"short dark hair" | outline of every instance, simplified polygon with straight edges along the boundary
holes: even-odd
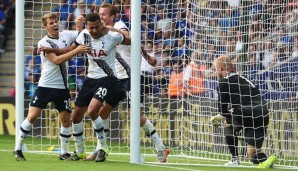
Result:
[[[91,13],[87,15],[85,19],[86,21],[87,23],[87,21],[94,22],[98,20],[101,21],[100,16],[96,13]]]

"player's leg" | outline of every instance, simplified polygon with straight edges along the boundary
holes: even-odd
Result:
[[[262,153],[261,150],[266,133],[267,129],[267,127],[261,127],[257,128],[246,128],[244,133],[245,137],[245,141],[248,145],[247,151],[248,157],[254,164],[258,164],[257,168],[269,168],[273,166],[273,165],[277,160],[276,156],[273,155],[271,156],[267,159],[267,158],[266,154]]]
[[[92,121],[94,130],[95,131],[98,143],[101,145],[99,150],[99,146],[98,144],[92,156],[87,156],[88,160],[93,160],[101,162],[105,160],[107,155],[107,150],[106,139],[104,131],[104,127],[102,118],[99,114],[100,109],[103,108],[104,108],[102,101],[95,98],[93,98],[90,103],[88,107],[88,114]],[[98,156],[103,153],[105,153],[105,154],[102,159],[99,160],[97,156]]]
[[[66,160],[71,156],[68,150],[69,146],[69,143],[71,135],[71,124],[70,117],[71,113],[68,111],[61,111],[60,113],[59,111],[59,116],[61,125],[60,132],[60,139],[61,149],[59,159],[62,160]]]
[[[160,162],[165,162],[167,161],[167,157],[169,154],[169,149],[165,148],[165,147],[158,133],[155,129],[151,121],[145,117],[145,116],[142,111],[143,111],[145,95],[146,94],[150,93],[148,89],[147,91],[144,85],[146,85],[148,84],[148,82],[152,82],[151,78],[148,77],[147,80],[147,84],[145,79],[146,79],[142,74],[141,76],[141,84],[140,91],[141,89],[140,95],[141,93],[140,102],[140,107],[141,105],[140,113],[141,111],[140,118],[140,125],[143,129],[145,133],[151,140],[154,144],[156,148],[157,152],[157,161]]]
[[[105,161],[109,153],[109,150],[106,141],[107,137],[106,136],[107,132],[104,130],[106,130],[104,125],[103,136],[104,134],[103,139],[98,139],[96,150],[98,153],[95,159],[96,162],[101,162]],[[114,107],[112,106],[107,102],[105,102],[105,103],[101,108],[99,112],[99,116],[103,119],[103,125],[108,123],[108,118]]]
[[[225,124],[224,133],[226,140],[226,142],[228,146],[230,153],[232,156],[232,160],[225,164],[225,165],[229,166],[233,166],[240,165],[240,162],[238,156],[238,132],[243,128],[239,127],[235,127],[231,125],[232,122],[228,119],[226,119],[227,124]]]
[[[57,89],[56,91],[52,93],[53,100],[52,98],[52,100],[56,108],[59,112],[59,119],[61,124],[60,133],[60,139],[61,149],[59,159],[62,160],[67,160],[71,156],[68,150],[69,146],[69,143],[71,135],[71,121],[70,117],[71,115],[70,98],[70,94],[68,89]]]
[[[117,79],[113,77],[109,77],[109,79],[104,81],[102,85],[95,94],[94,99],[96,99],[99,101],[104,101],[104,105],[102,106],[98,112],[99,117],[103,119],[103,120],[107,120],[109,116],[112,111],[125,96],[125,92],[123,91],[118,83]],[[106,143],[106,136],[104,132],[104,128],[103,128],[101,133],[102,135],[102,139],[98,137],[99,142],[97,147],[98,153],[95,160],[97,162],[101,162],[105,161],[107,156],[108,156],[109,150]]]
[[[163,162],[163,163],[167,161],[167,157],[169,154],[169,149],[165,148],[165,147],[162,141],[154,127],[151,121],[146,118],[142,113],[140,119],[140,124],[143,129],[145,133],[151,140],[154,144],[157,151],[157,158],[158,162]]]
[[[90,155],[89,158],[86,154],[85,149],[85,138],[83,133],[84,131],[84,124],[83,119],[86,112],[89,104],[94,94],[95,89],[96,91],[97,80],[95,79],[85,78],[84,82],[80,91],[79,92],[75,102],[75,107],[71,115],[72,119],[73,134],[75,143],[76,149],[75,153],[71,156],[69,160],[79,160],[83,159],[90,160]],[[93,159],[91,154],[91,160],[95,160]]]
[[[41,108],[35,107],[29,107],[29,110],[27,118],[22,122],[19,133],[15,148],[13,153],[16,159],[16,160],[20,161],[24,161],[26,160],[22,152],[22,149],[23,145],[28,133],[31,131],[32,127],[32,126],[34,122],[40,114],[41,112]]]
[[[13,152],[14,156],[15,156],[16,160],[20,161],[24,161],[26,160],[22,152],[22,147],[24,142],[26,138],[28,133],[31,131],[32,127],[33,124],[40,114],[42,109],[46,107],[47,103],[50,101],[49,96],[45,95],[47,94],[47,90],[45,88],[41,88],[39,87],[34,93],[34,94],[31,99],[27,118],[22,122],[17,140],[15,148]]]

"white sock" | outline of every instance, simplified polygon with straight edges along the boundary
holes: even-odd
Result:
[[[63,127],[61,124],[60,134],[61,150],[60,154],[63,154],[68,153],[69,141],[70,141],[71,133],[71,127],[65,128],[67,127]]]
[[[108,117],[107,119],[103,119],[104,130],[106,137],[108,137],[110,128],[109,123],[110,125],[110,120]]]
[[[110,119],[108,118],[106,119],[101,120],[103,121],[104,129],[104,133],[106,137],[107,138],[109,134],[109,129],[110,131],[109,126]],[[102,149],[102,147],[99,139],[97,139],[97,145],[96,149]]]
[[[15,150],[22,150],[22,145],[23,147],[24,140],[27,136],[27,134],[31,131],[32,127],[33,124],[29,122],[27,118],[22,122],[20,129],[17,141],[15,148]]]
[[[158,152],[158,150],[164,150],[165,148],[165,147],[162,142],[162,141],[157,132],[156,132],[154,127],[152,123],[147,119],[145,124],[143,125],[143,129],[146,135],[151,138],[151,139],[155,146]]]
[[[98,150],[102,148],[107,148],[106,139],[106,137],[104,133],[104,128],[102,119],[99,115],[98,118],[92,121],[93,123],[93,127],[97,136],[98,141],[97,142],[97,146],[96,150]],[[99,144],[101,145],[98,145]]]
[[[76,152],[80,154],[85,152],[85,145],[83,131],[84,131],[84,127],[83,120],[82,122],[75,124],[73,124],[73,134],[76,148]]]

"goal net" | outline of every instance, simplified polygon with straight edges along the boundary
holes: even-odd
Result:
[[[220,1],[210,0],[142,0],[142,14],[141,19],[142,33],[142,43],[148,53],[157,59],[157,64],[153,69],[143,58],[141,69],[146,78],[145,84],[146,94],[144,113],[153,123],[163,142],[171,150],[168,163],[193,164],[222,164],[231,158],[223,134],[223,126],[215,128],[209,123],[210,117],[217,114],[217,80],[212,63],[221,53],[230,56],[238,71],[258,85],[264,97],[267,101],[270,112],[270,121],[267,134],[262,149],[268,155],[274,154],[278,156],[278,165],[287,166],[298,166],[298,161],[298,107],[297,103],[298,93],[298,37],[297,33],[298,13],[298,3],[294,0],[224,0]],[[29,1],[25,0],[25,45],[26,63],[25,80],[26,96],[25,101],[26,115],[30,98],[37,84],[41,69],[40,58],[31,50],[45,34],[41,21],[41,16],[54,10],[60,15],[60,29],[74,29],[74,19],[78,14],[91,12],[96,8],[91,0],[85,1],[77,0],[39,0]],[[50,103],[47,109],[43,110],[41,116],[35,124],[30,136],[26,141],[27,149],[35,151],[45,151],[59,148],[59,130],[60,124],[57,116],[57,112]],[[126,102],[122,102],[113,112],[110,117],[110,132],[108,138],[111,153],[118,153],[129,154],[130,130],[129,114]],[[69,62],[69,85],[73,101],[82,84],[86,70],[84,55],[78,55]],[[131,11],[130,0],[106,0],[118,8],[117,20],[122,20],[129,28]],[[154,162],[156,153],[154,146],[149,138],[140,129],[141,139],[141,150],[146,162]],[[85,134],[87,141],[87,152],[91,152],[96,146],[96,140],[90,119],[85,117]],[[246,145],[241,134],[238,148],[242,163],[249,162],[246,158]],[[75,147],[72,141],[70,147]]]

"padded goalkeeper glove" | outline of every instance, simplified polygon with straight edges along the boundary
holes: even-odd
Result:
[[[221,121],[223,121],[224,117],[222,115],[218,114],[219,115],[213,116],[210,118],[210,122],[211,122],[213,126],[217,128],[218,127],[221,125]]]

